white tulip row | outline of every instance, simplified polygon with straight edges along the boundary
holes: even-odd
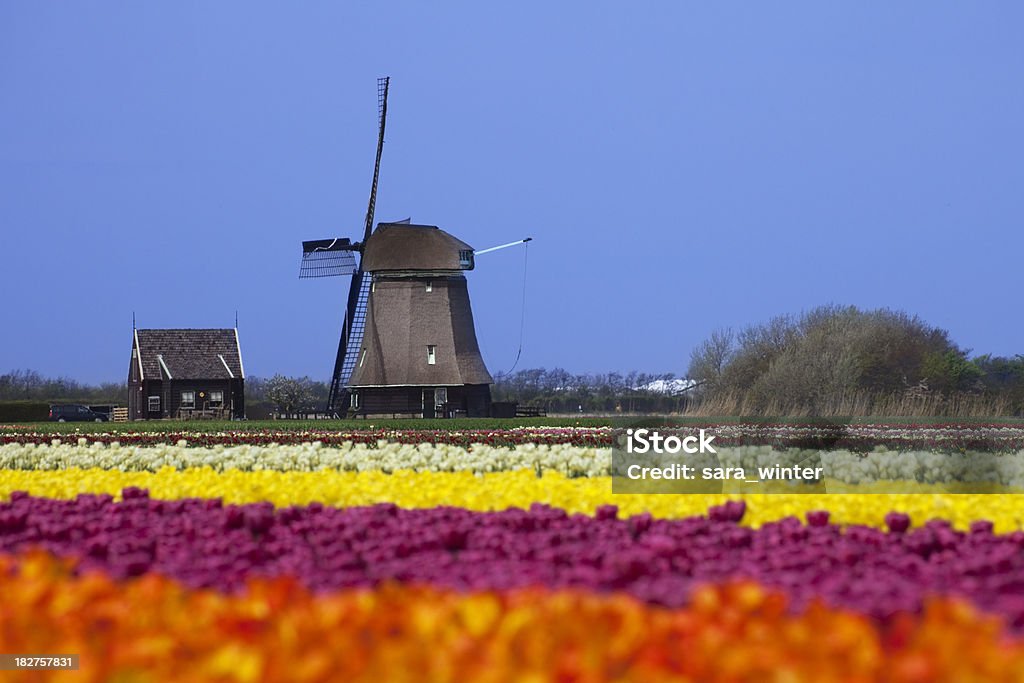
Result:
[[[761,467],[823,467],[824,477],[856,485],[880,481],[916,481],[925,483],[984,482],[1024,488],[1024,451],[1004,454],[978,453],[944,454],[925,451],[854,453],[846,451],[776,450],[769,446],[719,447],[717,456],[663,456],[656,458],[634,456],[627,460],[618,451],[613,459],[612,450],[564,445],[521,445],[514,448],[474,445],[471,450],[456,446],[428,444],[409,445],[383,442],[373,445],[346,443],[339,447],[328,447],[315,442],[298,445],[188,447],[183,444],[152,446],[88,443],[83,439],[77,444],[9,444],[0,446],[0,470],[50,470],[95,468],[126,471],[156,471],[166,466],[181,469],[208,467],[216,471],[238,470],[313,471],[323,470],[392,472],[399,470],[482,473],[525,469],[558,472],[568,477],[602,477],[636,462],[659,467],[675,462],[697,466],[741,467],[754,474]]]
[[[83,437],[78,444],[0,444],[0,469],[46,470],[98,468],[125,471],[156,471],[163,467],[180,469],[209,467],[217,471],[238,470],[314,471],[323,470],[359,471],[386,471],[407,470],[441,472],[467,471],[480,473],[526,469],[537,471],[557,471],[569,477],[610,476],[611,450],[567,445],[521,445],[515,448],[495,447],[477,444],[470,449],[449,445],[424,443],[413,445],[380,441],[374,445],[345,443],[340,446],[324,446],[318,442],[295,445],[187,447],[184,442],[155,446],[128,446],[117,444],[88,443]]]

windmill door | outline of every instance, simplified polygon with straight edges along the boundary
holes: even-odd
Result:
[[[424,418],[433,418],[436,416],[435,389],[431,388],[422,390],[422,410]]]

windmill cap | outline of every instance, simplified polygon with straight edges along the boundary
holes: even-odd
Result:
[[[472,247],[464,242],[435,226],[410,224],[381,223],[365,242],[361,269],[368,272],[397,271],[447,271],[467,270],[472,268]]]

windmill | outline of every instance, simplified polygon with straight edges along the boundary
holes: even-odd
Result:
[[[410,220],[374,225],[374,212],[386,122],[389,78],[378,79],[379,130],[375,164],[362,240],[356,243],[347,238],[304,241],[299,278],[351,276],[340,338],[329,393],[328,412],[350,411],[360,414],[411,414],[432,417],[440,413],[488,416],[492,380],[479,351],[464,271],[474,269],[476,254],[528,242],[529,238],[479,252],[436,226],[412,224]]]

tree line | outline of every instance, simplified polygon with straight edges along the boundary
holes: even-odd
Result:
[[[127,387],[125,383],[111,382],[92,385],[64,377],[49,378],[33,370],[14,370],[0,376],[0,400],[9,401],[63,401],[71,403],[110,404],[125,404],[127,400]]]
[[[547,407],[553,413],[686,413],[700,415],[821,415],[1024,416],[1024,356],[973,355],[950,340],[949,333],[905,312],[829,305],[795,316],[782,315],[738,330],[715,330],[692,352],[685,377],[693,385],[683,390],[673,373],[653,374],[640,372],[575,374],[561,368],[536,368],[495,376],[492,400]],[[126,404],[126,384],[114,382],[91,385],[67,378],[48,378],[33,370],[15,370],[0,376],[0,400]],[[254,415],[324,409],[330,384],[305,377],[246,378],[247,411]]]
[[[649,386],[660,381],[665,387],[678,378],[672,373],[652,374],[643,372],[574,374],[560,368],[551,369],[535,368],[495,377],[495,383],[492,388],[492,400],[517,402],[521,404],[543,406],[550,412],[563,413],[680,413],[689,405],[685,392],[659,391]]]
[[[906,313],[887,309],[861,310],[853,306],[822,306],[797,316],[780,316],[735,332],[729,329],[715,331],[692,352],[687,375],[698,383],[694,393],[702,412],[753,415],[926,415],[1021,415],[1024,410],[1024,357],[975,356],[950,340],[948,332]]]

